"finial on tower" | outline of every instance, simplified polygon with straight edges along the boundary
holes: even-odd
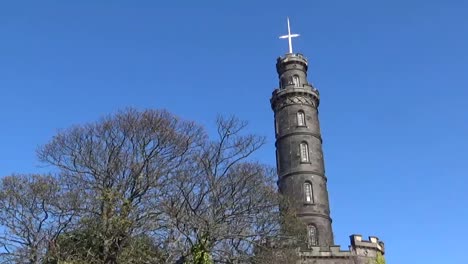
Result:
[[[301,35],[297,34],[291,34],[290,26],[289,17],[287,17],[288,34],[289,35],[285,35],[278,37],[281,39],[283,39],[288,38],[289,44],[289,53],[291,54],[293,53],[292,44],[292,38],[294,37],[298,37]]]

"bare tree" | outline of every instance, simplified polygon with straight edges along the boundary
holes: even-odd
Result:
[[[0,263],[28,263],[32,264],[43,263],[47,256],[47,252],[55,247],[55,242],[58,236],[69,226],[73,219],[74,213],[70,208],[76,201],[76,197],[74,196],[60,185],[56,178],[49,175],[14,175],[2,178],[0,185],[0,222],[3,232],[0,236],[0,244],[3,248],[0,252]]]
[[[38,150],[39,159],[57,169],[57,177],[48,177],[49,192],[17,188],[13,180],[8,185],[10,189],[18,189],[14,203],[9,200],[12,195],[8,191],[0,197],[5,203],[4,209],[18,208],[19,216],[5,209],[2,224],[10,229],[0,240],[3,249],[0,253],[8,263],[41,263],[46,264],[65,263],[115,264],[120,263],[189,263],[198,264],[221,263],[271,263],[291,260],[293,245],[277,241],[290,241],[292,227],[297,227],[294,216],[287,208],[276,187],[276,174],[273,169],[252,160],[252,154],[264,144],[265,138],[245,133],[246,123],[234,118],[217,118],[217,140],[209,140],[203,129],[192,122],[183,121],[165,111],[152,110],[140,111],[128,109],[93,123],[76,126],[59,133],[47,144]],[[37,182],[39,178],[23,177],[25,187],[29,181]],[[26,262],[18,262],[17,256],[28,256]],[[57,222],[47,222],[51,220],[63,219]]]
[[[84,225],[92,223],[96,245],[99,249],[97,255],[88,254],[89,260],[109,264],[118,262],[119,256],[128,243],[131,237],[153,230],[157,230],[164,220],[160,205],[163,188],[172,177],[177,168],[186,162],[192,151],[198,147],[205,136],[203,130],[191,122],[183,121],[165,111],[149,110],[139,112],[133,109],[128,109],[91,124],[76,126],[58,134],[46,145],[38,151],[40,160],[57,167],[62,175],[62,181],[80,190],[82,200],[77,209]]]
[[[172,183],[173,188],[169,194],[164,205],[168,216],[168,224],[171,229],[173,240],[180,255],[184,256],[189,263],[245,263],[251,261],[256,249],[263,246],[262,240],[280,235],[282,231],[281,216],[279,209],[280,198],[277,193],[275,183],[276,175],[271,168],[255,162],[247,161],[249,157],[264,144],[264,138],[253,135],[243,135],[246,124],[234,118],[225,119],[218,118],[217,123],[218,140],[214,141],[207,141],[199,153],[192,155],[193,161],[185,164],[180,169],[177,176]]]

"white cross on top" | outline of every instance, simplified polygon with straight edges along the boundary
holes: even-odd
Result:
[[[289,17],[287,19],[288,31],[288,35],[281,36],[278,38],[283,39],[288,38],[289,44],[289,53],[293,54],[292,45],[292,38],[301,36],[298,34],[291,34],[290,26]]]

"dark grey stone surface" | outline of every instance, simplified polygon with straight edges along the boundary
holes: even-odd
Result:
[[[317,244],[297,250],[301,258],[300,263],[335,264],[368,264],[373,262],[378,254],[384,254],[384,243],[375,237],[369,237],[369,240],[363,240],[361,235],[352,235],[349,250],[343,251],[334,242],[327,185],[322,147],[322,140],[318,115],[318,108],[320,100],[319,93],[307,79],[308,61],[302,54],[286,54],[285,56],[278,58],[276,66],[279,78],[279,87],[272,94],[270,102],[274,113],[275,125],[277,166],[279,191],[287,197],[295,208],[298,216],[306,225],[314,225],[317,230]],[[304,187],[305,182],[312,185],[312,200],[307,202]],[[308,147],[308,160],[304,161],[301,156],[301,143],[306,143]],[[306,122],[302,125],[298,124],[298,112],[304,113]]]
[[[277,66],[281,87],[274,91],[271,100],[271,106],[275,113],[276,140],[278,177],[278,184],[280,192],[289,198],[294,205],[301,220],[307,225],[314,225],[317,229],[318,246],[330,246],[334,245],[330,214],[328,194],[326,184],[327,180],[325,174],[321,135],[318,115],[319,93],[307,80],[307,61],[301,54],[287,54],[286,56],[278,59]],[[310,183],[312,187],[312,194],[313,198],[311,202],[305,201],[304,183]],[[306,143],[308,147],[308,161],[301,161],[300,143]],[[297,116],[300,111],[305,115],[305,125],[299,126]]]

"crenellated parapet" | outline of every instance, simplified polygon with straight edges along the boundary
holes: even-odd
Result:
[[[307,72],[308,67],[308,63],[307,58],[303,55],[299,53],[294,53],[296,54],[286,54],[285,56],[279,57],[278,57],[276,66],[278,72],[284,72],[290,70],[295,70],[293,69],[301,70],[305,72]]]
[[[320,247],[316,246],[318,247],[310,247],[306,250],[304,250],[300,252],[301,258],[302,260],[313,259],[324,259],[328,258],[337,259],[349,259],[351,256],[351,251],[347,250],[341,250],[340,246]]]
[[[384,247],[384,243],[376,237],[372,236],[367,240],[363,239],[361,235],[350,235],[351,244],[348,250],[341,250],[340,246],[321,247],[317,246],[310,247],[299,251],[300,261],[298,264],[351,264],[374,264],[378,258],[379,255],[383,256],[385,252]]]
[[[378,238],[370,235],[368,240],[363,239],[361,235],[354,234],[350,236],[350,243],[351,241],[350,249],[356,256],[364,258],[376,258],[378,254],[384,255],[385,251],[384,242],[379,240]]]

